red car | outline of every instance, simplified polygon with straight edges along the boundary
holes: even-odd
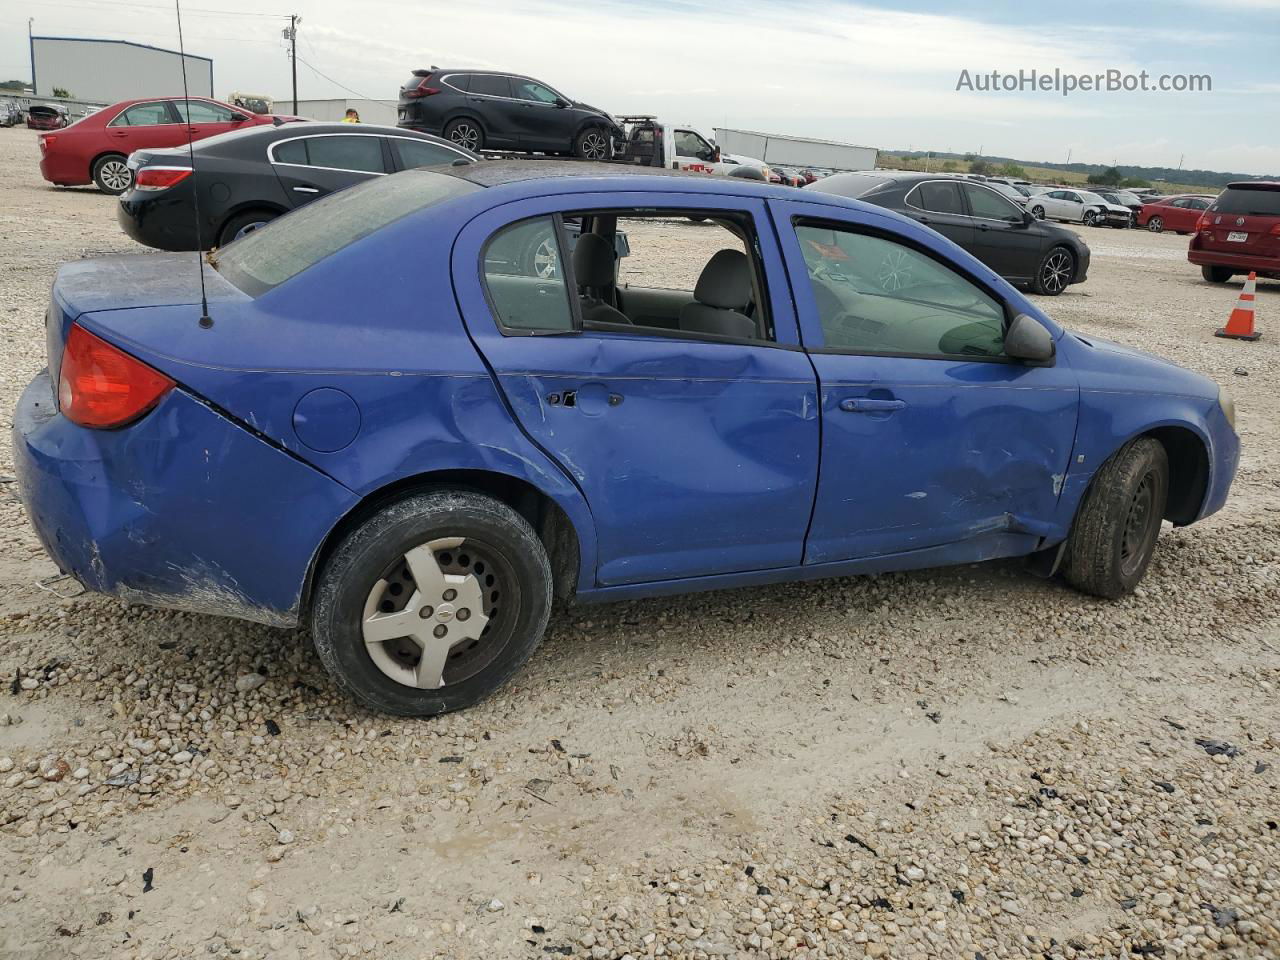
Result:
[[[38,104],[28,108],[27,112],[26,125],[29,129],[44,130],[54,130],[63,128],[70,125],[66,108],[60,105],[52,105]]]
[[[1164,196],[1157,200],[1145,203],[1138,212],[1136,222],[1139,227],[1145,227],[1152,232],[1173,231],[1180,235],[1193,232],[1200,214],[1204,212],[1214,200],[1213,196],[1195,195]]]
[[[1188,249],[1188,261],[1201,266],[1204,279],[1218,283],[1227,282],[1234,275],[1255,271],[1260,276],[1280,280],[1280,181],[1231,182],[1199,219]]]
[[[126,163],[128,155],[139,148],[177,147],[191,140],[198,140],[243,127],[275,122],[276,117],[255,114],[207,98],[191,98],[189,117],[186,99],[179,97],[124,101],[102,109],[61,130],[40,136],[40,168],[43,178],[56,185],[79,185],[95,183],[102,192],[115,195],[122,193],[130,186],[131,175]]]

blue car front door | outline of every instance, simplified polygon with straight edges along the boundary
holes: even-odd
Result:
[[[945,558],[958,561],[1025,552],[1066,534],[1052,524],[1074,441],[1079,393],[1076,378],[1061,357],[1051,366],[1031,366],[1003,355],[1003,329],[1009,312],[993,275],[957,252],[954,263],[943,241],[931,241],[922,230],[876,214],[833,221],[831,208],[773,201],[786,257],[793,278],[802,333],[819,377],[823,428],[822,470],[804,561],[814,564],[961,544]]]
[[[467,324],[522,428],[580,487],[593,515],[598,543],[597,584],[603,586],[661,581],[799,565],[816,486],[819,433],[815,376],[799,340],[782,263],[761,201],[708,195],[618,194],[564,196],[510,203],[476,219],[461,234],[454,251],[455,282]],[[627,229],[633,257],[642,244],[662,258],[670,230],[683,230],[685,240],[734,235],[712,224],[693,225],[681,215],[693,211],[709,220],[721,215],[739,227],[751,276],[751,302],[724,309],[732,296],[708,294],[710,327],[681,330],[682,306],[695,300],[693,292],[629,287],[602,290],[598,279],[581,287],[563,256],[563,233],[555,229],[559,213],[581,219],[585,230],[593,217],[637,217],[641,225]],[[688,266],[693,274],[718,251],[711,243]],[[753,325],[757,333],[739,336],[709,331]]]

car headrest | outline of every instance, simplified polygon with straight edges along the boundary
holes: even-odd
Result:
[[[579,286],[596,289],[609,286],[615,282],[615,262],[614,249],[607,240],[597,234],[585,233],[578,237],[573,253],[573,264],[576,280]]]
[[[752,301],[752,293],[749,262],[744,252],[731,249],[722,249],[712,256],[703,269],[695,287],[694,296],[698,302],[721,309],[742,310]]]

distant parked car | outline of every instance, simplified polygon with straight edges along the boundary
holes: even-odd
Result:
[[[616,119],[601,109],[573,100],[538,79],[499,71],[442,69],[434,66],[428,70],[415,70],[399,91],[398,127],[442,136],[468,150],[498,149],[575,155],[584,159],[603,160],[611,156],[613,139],[624,135]]]
[[[1104,226],[1128,227],[1130,223],[1130,212],[1125,206],[1109,202],[1095,193],[1082,190],[1061,188],[1048,191],[1037,196],[1028,203],[1028,208],[1036,218],[1083,223],[1092,226]]]
[[[1143,205],[1143,201],[1136,195],[1125,190],[1115,189],[1095,189],[1094,192],[1110,203],[1124,206],[1130,211],[1131,225],[1136,225],[1138,215]]]
[[[961,177],[935,174],[868,172],[836,174],[807,187],[807,191],[829,193],[862,200],[902,213],[942,234],[1011,282],[1028,285],[1037,294],[1057,296],[1069,285],[1085,281],[1090,259],[1090,248],[1071,230],[1036,219],[992,186]]]
[[[79,185],[93,183],[104,193],[118,195],[130,187],[130,174],[126,161],[133,151],[142,148],[174,147],[246,126],[298,119],[255,115],[215,100],[192,97],[188,102],[183,98],[159,98],[125,101],[114,104],[78,121],[66,131],[40,137],[41,160],[39,169],[46,180],[57,185]]]
[[[38,130],[55,130],[67,127],[71,123],[66,107],[59,104],[37,104],[27,108],[26,124],[28,128]]]
[[[420,166],[475,162],[479,156],[440,138],[403,129],[364,124],[308,123],[252,126],[204,140],[190,148],[197,166],[193,176],[188,148],[142,149],[129,156],[132,185],[120,198],[117,218],[128,236],[148,246],[171,251],[203,249],[225,245],[285,213],[325,195],[378,176]],[[197,241],[193,201],[198,193],[200,237]]]
[[[24,123],[25,115],[21,107],[14,99],[1,99],[0,104],[0,127],[12,127]]]
[[[1182,235],[1192,232],[1202,212],[1208,209],[1213,201],[1213,197],[1198,195],[1160,197],[1158,201],[1144,203],[1137,214],[1136,222],[1150,231],[1157,233],[1169,231]]]
[[[1245,181],[1230,183],[1200,216],[1188,250],[1188,261],[1201,266],[1204,279],[1223,284],[1236,274],[1252,271],[1271,279],[1280,279],[1280,181]]]

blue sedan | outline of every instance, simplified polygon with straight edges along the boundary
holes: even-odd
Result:
[[[541,639],[554,598],[597,601],[1028,556],[1037,570],[1104,598],[1130,592],[1145,574],[1163,521],[1187,525],[1223,507],[1240,455],[1231,400],[1211,381],[1151,356],[1065,331],[988,268],[931,230],[878,206],[742,181],[564,161],[512,161],[410,171],[376,179],[302,208],[227,246],[203,263],[186,255],[119,256],[62,266],[47,315],[48,367],[25,391],[14,420],[14,442],[22,501],[51,558],[87,588],[138,602],[310,629],[322,661],[349,694],[374,709],[412,716],[474,704],[517,671]],[[650,254],[689,279],[676,289],[656,284],[642,268]],[[672,229],[713,240],[667,249]],[[619,261],[616,236],[625,226],[632,256]]]

